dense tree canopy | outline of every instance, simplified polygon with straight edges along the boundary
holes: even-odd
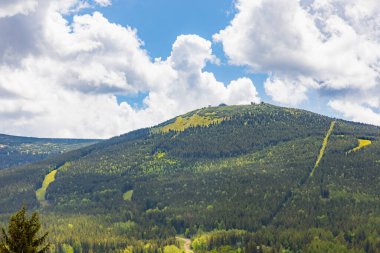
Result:
[[[43,214],[43,226],[50,231],[53,252],[138,252],[163,252],[166,246],[179,246],[173,237],[180,233],[193,238],[195,252],[319,252],[330,252],[376,252],[380,247],[380,143],[378,139],[380,131],[378,127],[333,119],[305,111],[260,104],[245,106],[228,106],[200,109],[152,128],[139,130],[37,163],[0,172],[0,213],[13,212],[23,200],[30,207],[39,208]],[[44,205],[36,197],[36,191],[40,189],[45,177],[53,170],[57,170],[54,180],[47,186]],[[336,121],[319,163],[315,166],[327,133],[332,121]],[[371,144],[354,152],[347,152],[358,146],[358,139],[371,140]]]

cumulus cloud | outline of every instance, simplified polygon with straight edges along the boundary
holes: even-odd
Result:
[[[27,15],[29,12],[34,11],[38,4],[38,0],[2,0],[0,3],[0,18],[7,17],[9,17],[20,14]]]
[[[212,55],[211,42],[203,39],[196,35],[189,35],[187,36],[179,36],[173,45],[173,49],[169,60],[172,62],[173,67],[184,72],[190,73],[197,72],[204,68],[208,60],[209,61],[216,61],[216,57]]]
[[[106,138],[138,128],[152,125],[184,112],[211,104],[215,105],[222,102],[233,104],[256,102],[260,101],[254,85],[249,78],[240,78],[227,84],[217,81],[213,73],[204,71],[205,63],[218,63],[217,58],[212,54],[211,42],[196,35],[180,35],[174,43],[171,54],[167,59],[158,59],[152,60],[144,49],[135,29],[109,22],[100,12],[83,15],[75,14],[71,23],[64,17],[69,13],[75,13],[78,9],[90,7],[92,3],[107,6],[111,1],[99,0],[95,1],[59,0],[38,0],[34,1],[7,1],[6,10],[0,17],[0,44],[0,132],[12,134],[53,137],[67,137]],[[144,100],[142,108],[134,108],[126,102],[118,103],[116,95],[132,95],[140,92],[148,94]]]
[[[329,102],[329,104],[332,108],[343,114],[345,117],[353,119],[355,121],[364,123],[368,123],[376,125],[380,125],[380,114],[375,112],[371,107],[360,105],[362,104],[341,100],[333,100]]]
[[[111,5],[111,1],[109,0],[94,0],[96,4],[97,3],[99,5],[104,7],[107,6]]]
[[[379,89],[380,83],[380,2],[375,0],[365,0],[361,1],[347,0],[262,0],[255,1],[246,0],[236,0],[237,13],[229,25],[214,36],[214,40],[223,44],[224,50],[231,64],[246,66],[253,72],[267,72],[270,76],[265,83],[266,93],[276,101],[293,105],[301,103],[307,99],[307,91],[313,89],[327,95],[331,92],[336,100],[337,94],[346,94],[346,90],[366,96],[363,100],[377,100],[375,103],[379,104],[379,97],[375,98],[372,92]],[[358,103],[358,100],[350,100],[345,95],[343,100]],[[355,119],[353,114],[345,114],[348,118]],[[367,104],[363,101],[358,104],[367,108]]]
[[[285,77],[286,78],[280,78],[276,76],[272,76],[272,77],[267,79],[264,84],[265,90],[268,95],[272,97],[274,101],[286,104],[295,105],[299,104],[307,99],[307,94],[306,96],[307,89],[302,83],[297,80],[290,79]]]

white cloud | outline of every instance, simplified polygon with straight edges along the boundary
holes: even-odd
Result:
[[[303,82],[295,81],[291,79],[284,78],[282,79],[275,76],[271,76],[273,77],[267,79],[264,84],[265,90],[268,95],[272,97],[274,101],[286,104],[295,105],[299,104],[307,99],[307,94],[306,96],[307,89],[304,85],[299,85]]]
[[[256,89],[251,80],[247,78],[243,78],[233,81],[227,85],[216,80],[215,76],[209,72],[204,72],[203,69],[207,61],[214,61],[217,59],[212,54],[210,42],[196,35],[182,35],[177,38],[173,45],[172,52],[166,61],[160,63],[160,67],[166,68],[167,81],[158,81],[151,90],[149,97],[145,100],[149,113],[163,115],[174,115],[180,112],[182,113],[193,109],[210,105],[216,105],[223,102],[230,104],[238,104],[254,102],[258,103],[260,101]],[[157,107],[156,112],[152,112],[152,109]]]
[[[191,74],[195,72],[201,71],[205,66],[208,61],[216,61],[214,56],[212,54],[211,46],[211,42],[203,39],[196,35],[185,35],[179,36],[173,45],[173,49],[169,60],[172,62],[172,66],[176,69],[183,72]]]
[[[346,118],[350,118],[355,121],[364,123],[368,123],[376,125],[380,125],[380,114],[375,112],[374,110],[367,106],[364,106],[360,104],[351,102],[352,101],[337,100],[333,100],[329,102],[329,104],[332,108],[343,114]]]
[[[103,6],[103,7],[111,5],[111,1],[109,0],[94,0],[94,2],[101,6]]]
[[[228,104],[240,104],[257,103],[255,104],[260,103],[260,99],[257,91],[250,78],[241,78],[236,80],[231,81],[229,85],[226,88],[224,101]],[[244,97],[241,93],[245,93]]]
[[[247,0],[236,0],[237,13],[230,25],[214,36],[214,40],[222,43],[226,54],[229,58],[231,64],[247,66],[254,72],[265,72],[270,74],[270,78],[266,81],[265,88],[267,93],[273,100],[287,104],[299,104],[306,100],[308,90],[314,89],[328,96],[329,91],[335,98],[340,93],[344,95],[348,89],[353,93],[360,93],[373,101],[371,91],[380,89],[380,2],[376,0],[365,0],[361,1],[347,0],[262,0],[255,1]],[[363,100],[361,106],[367,106]],[[355,119],[354,115],[348,118]]]
[[[6,17],[10,17],[19,14],[26,15],[30,12],[35,10],[38,4],[38,0],[3,0],[1,1],[0,2],[0,18]]]
[[[0,38],[6,38],[0,41],[0,115],[0,132],[23,135],[54,137],[110,137],[141,127],[152,125],[184,112],[211,104],[215,105],[224,102],[230,104],[256,102],[261,101],[251,80],[247,78],[238,79],[227,85],[216,80],[213,74],[203,70],[207,62],[218,62],[211,49],[211,42],[196,35],[180,35],[174,43],[170,56],[164,60],[152,60],[143,48],[143,44],[134,29],[109,22],[101,13],[95,12],[90,15],[76,15],[70,24],[63,15],[84,7],[87,2],[74,0],[66,1],[61,0],[51,1],[39,0],[37,8],[31,8],[19,15],[4,15],[0,20]],[[148,94],[141,109],[134,108],[125,102],[118,104],[116,95],[132,95],[141,92]],[[94,1],[105,6],[109,1]],[[11,30],[18,31],[9,34]]]

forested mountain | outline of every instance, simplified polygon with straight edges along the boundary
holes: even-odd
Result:
[[[338,120],[301,110],[278,107],[263,103],[258,105],[209,107],[200,109],[170,120],[152,128],[142,129],[32,164],[0,171],[0,209],[3,220],[24,203],[31,208],[38,209],[54,244],[53,252],[131,252],[175,252],[179,244],[174,238],[178,233],[192,238],[194,252],[380,252],[380,156],[379,127]]]
[[[9,168],[15,166],[34,162],[42,160],[46,158],[51,155],[55,155],[59,154],[76,149],[78,149],[98,142],[98,140],[69,139],[36,138],[13,136],[8,135],[0,134],[0,169]]]

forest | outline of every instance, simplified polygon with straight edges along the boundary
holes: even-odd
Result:
[[[185,250],[176,236],[190,238],[192,250],[197,253],[208,252],[380,252],[380,156],[379,127],[335,119],[301,110],[278,107],[263,103],[256,105],[207,107],[194,111],[151,128],[142,129],[38,161],[0,171],[0,222],[5,225],[9,215],[19,209],[22,204],[40,213],[44,232],[49,230],[49,239],[52,243],[51,252],[181,252]],[[36,192],[43,186],[45,177],[52,171],[56,171],[46,187],[43,202]],[[367,145],[358,149],[361,140],[367,140]]]

